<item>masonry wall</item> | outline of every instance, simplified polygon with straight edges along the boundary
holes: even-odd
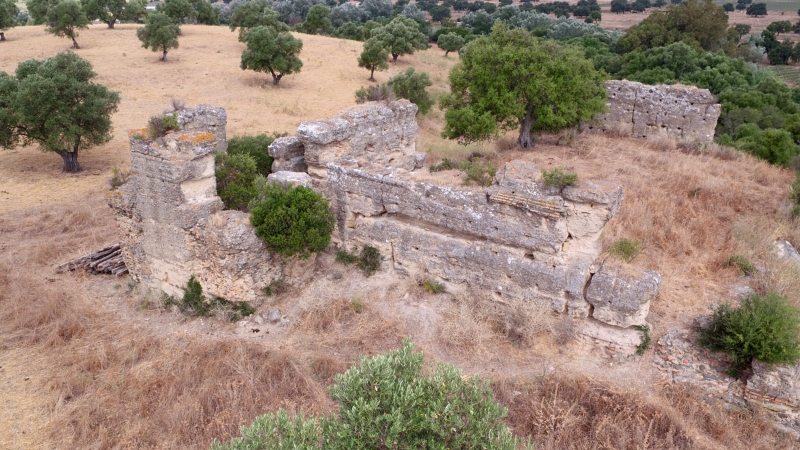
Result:
[[[646,85],[641,83],[622,80],[609,80],[606,84],[609,112],[596,118],[601,122],[600,129],[618,131],[640,138],[657,137],[665,137],[693,142],[712,142],[721,108],[709,91],[692,86],[676,85]]]
[[[491,187],[446,186],[416,179],[413,172],[424,163],[424,155],[415,151],[416,106],[405,101],[360,106],[343,111],[338,117],[300,124],[297,136],[277,139],[270,148],[276,166],[295,167],[308,173],[282,172],[296,178],[301,175],[330,201],[337,220],[333,244],[353,251],[367,244],[379,248],[384,256],[383,268],[400,276],[431,277],[452,285],[465,285],[502,299],[536,302],[582,320],[588,335],[636,347],[639,334],[632,327],[645,324],[649,304],[657,292],[661,277],[651,274],[640,279],[621,277],[599,260],[599,238],[607,222],[617,213],[623,200],[622,187],[600,180],[582,180],[579,187],[547,188],[541,182],[541,170],[528,161],[512,161],[499,170]],[[193,274],[209,294],[237,301],[253,301],[263,296],[263,288],[281,277],[296,285],[313,275],[312,260],[283,260],[269,252],[254,233],[246,213],[225,210],[215,191],[214,152],[224,149],[225,112],[220,108],[205,106],[180,112],[181,130],[151,141],[131,134],[133,179],[109,197],[121,230],[121,245],[131,276],[148,287],[177,296]]]

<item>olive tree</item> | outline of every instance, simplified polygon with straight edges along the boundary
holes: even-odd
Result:
[[[364,44],[363,50],[358,59],[358,66],[370,70],[370,81],[375,81],[374,72],[376,70],[380,71],[388,69],[388,52],[384,47],[383,43],[376,39],[372,38],[367,40]]]
[[[530,133],[540,131],[555,131],[590,119],[605,108],[604,78],[583,55],[580,50],[563,47],[554,41],[541,41],[524,30],[508,29],[502,22],[493,27],[491,35],[478,38],[465,47],[460,63],[453,68],[449,77],[451,93],[442,99],[442,107],[446,109],[443,136],[465,143],[489,139],[502,131],[519,129],[518,145],[523,148],[532,148],[534,141]]]
[[[332,25],[329,18],[330,8],[322,4],[318,4],[311,7],[303,23],[297,26],[297,30],[303,33],[310,34],[329,34],[332,29]]]
[[[81,7],[80,3],[76,0],[62,0],[47,10],[47,31],[59,37],[66,37],[71,39],[73,43],[72,48],[76,50],[80,48],[76,40],[78,34],[78,30],[87,28],[90,22]]]
[[[142,47],[155,51],[162,51],[161,61],[166,61],[168,50],[179,47],[178,36],[181,32],[178,24],[174,23],[172,19],[163,12],[156,12],[148,15],[144,27],[137,29],[137,38],[142,42]]]
[[[280,32],[273,27],[267,26],[259,26],[246,31],[242,37],[247,46],[242,54],[240,66],[243,70],[249,69],[258,72],[268,72],[273,76],[273,85],[278,85],[281,79],[285,75],[299,72],[303,65],[298,56],[302,49],[303,44],[301,40],[293,37],[289,32]]]
[[[19,12],[14,0],[0,0],[0,41],[6,41],[4,31],[15,26],[17,21],[17,16]]]
[[[423,33],[419,29],[418,23],[414,20],[403,16],[397,16],[390,22],[384,26],[376,28],[371,32],[371,37],[381,42],[384,47],[393,57],[395,63],[399,55],[412,54],[417,50],[427,49],[428,45],[428,37]]]
[[[87,17],[91,19],[98,19],[107,25],[109,29],[113,29],[116,21],[137,20],[145,15],[145,2],[142,0],[81,0],[82,6]]]
[[[116,110],[120,99],[119,94],[91,81],[95,76],[90,63],[71,52],[64,52],[46,60],[29,60],[19,63],[14,77],[0,71],[0,147],[10,149],[20,144],[24,146],[38,144],[41,150],[62,156],[64,172],[79,172],[78,152],[108,142],[112,136],[111,116]]]
[[[278,13],[267,5],[266,0],[252,0],[234,8],[229,25],[231,30],[234,31],[239,27],[239,41],[243,41],[243,36],[246,31],[257,26],[268,26],[280,31],[288,31],[288,26],[279,20]]]
[[[437,42],[440,49],[445,50],[445,56],[446,58],[451,51],[457,51],[464,46],[465,42],[464,38],[455,33],[448,33],[440,35]]]

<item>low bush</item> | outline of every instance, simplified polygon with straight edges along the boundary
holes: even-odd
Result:
[[[393,89],[387,84],[378,84],[376,85],[371,85],[366,88],[362,87],[357,90],[355,94],[356,98],[356,103],[361,104],[370,101],[391,101],[395,99],[395,95]]]
[[[739,255],[733,255],[728,258],[724,264],[725,267],[735,267],[738,271],[740,275],[747,276],[752,274],[756,272],[756,268],[748,259],[743,256]]]
[[[179,130],[178,118],[177,114],[173,113],[169,113],[161,116],[153,116],[148,120],[147,137],[151,139],[166,136],[170,131]]]
[[[651,340],[650,331],[650,327],[647,325],[643,325],[634,327],[641,333],[641,339],[640,343],[637,347],[636,354],[639,355],[643,355],[644,353],[649,347]]]
[[[578,179],[577,174],[565,172],[559,168],[555,168],[549,171],[542,169],[542,177],[545,185],[559,189],[561,189],[567,186],[576,186]]]
[[[439,164],[431,165],[428,170],[432,173],[441,171],[459,169],[460,171],[460,163],[449,159],[445,157]]]
[[[612,243],[611,247],[610,247],[608,252],[620,258],[629,263],[637,256],[640,251],[640,245],[638,241],[626,239],[621,239]]]
[[[423,373],[423,353],[413,353],[413,344],[407,339],[400,349],[370,358],[362,358],[358,365],[335,377],[335,385],[329,389],[329,394],[339,405],[339,414],[320,417],[291,417],[283,410],[257,418],[252,425],[241,428],[241,437],[226,443],[214,441],[211,450],[278,449],[290,448],[303,449],[446,449],[479,449],[508,450],[532,448],[530,442],[521,442],[513,436],[503,421],[507,410],[496,402],[488,383],[480,381],[477,377],[466,379],[462,377],[461,371],[450,365],[443,364]]]
[[[800,339],[798,335],[800,324],[800,311],[783,297],[775,293],[763,294],[754,294],[742,300],[738,307],[732,307],[724,304],[715,309],[709,325],[699,330],[699,344],[712,350],[725,352],[732,359],[732,366],[729,370],[729,374],[734,375],[747,368],[754,358],[767,363],[792,363],[800,359]]]
[[[345,250],[338,250],[337,252],[336,261],[345,265],[357,264],[357,265],[368,278],[370,276],[380,268],[381,256],[380,252],[377,248],[369,246],[364,246],[359,256],[350,253]]]
[[[214,297],[210,299],[203,295],[202,286],[193,275],[187,280],[187,285],[183,288],[184,294],[181,299],[177,299],[171,296],[165,296],[164,301],[164,307],[177,306],[180,311],[185,314],[191,316],[210,316],[212,315],[225,317],[231,321],[237,321],[244,317],[252,315],[256,310],[246,302],[230,302],[222,298]]]
[[[280,278],[271,282],[269,285],[264,288],[264,292],[266,296],[278,295],[284,292],[288,289],[288,283],[285,282],[284,278]]]
[[[497,168],[492,162],[480,156],[474,156],[464,161],[456,161],[445,158],[440,163],[429,167],[429,171],[433,173],[441,171],[457,169],[466,173],[465,183],[473,182],[484,187],[488,187],[493,183]]]
[[[270,135],[264,134],[254,135],[236,136],[229,139],[227,151],[228,155],[246,154],[253,158],[256,164],[257,173],[266,177],[271,173],[271,167],[274,159],[269,155],[268,146],[277,138],[285,136],[285,133],[273,133]]]
[[[466,161],[461,164],[461,170],[465,172],[467,176],[465,180],[466,183],[473,182],[480,186],[487,187],[493,183],[497,168],[492,162],[483,158],[471,158],[470,160]]]
[[[215,173],[217,186],[217,193],[227,208],[236,210],[247,211],[249,203],[256,197],[257,191],[254,183],[258,173],[258,168],[256,160],[248,154],[244,153],[231,154],[225,153],[218,153],[216,157],[216,169]]]
[[[117,189],[119,187],[125,184],[132,175],[132,171],[128,170],[120,169],[115,164],[112,168],[112,176],[110,180],[110,186],[111,190]]]
[[[426,114],[430,109],[434,103],[426,89],[428,87],[433,85],[427,73],[423,72],[416,72],[414,68],[410,67],[405,71],[391,78],[387,84],[391,87],[396,97],[406,99],[417,105],[419,113]]]
[[[270,250],[286,257],[298,254],[305,258],[313,252],[323,251],[328,246],[334,226],[334,217],[329,208],[329,203],[323,196],[304,186],[289,187],[273,183],[260,183],[256,182],[256,199],[251,204],[251,224],[256,228],[255,232],[267,245]]]
[[[445,292],[446,288],[445,285],[433,279],[427,279],[422,282],[422,287],[425,292],[432,294],[437,294]]]

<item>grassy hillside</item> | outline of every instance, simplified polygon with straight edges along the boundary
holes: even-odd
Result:
[[[126,130],[142,127],[150,116],[170,107],[172,98],[223,106],[228,112],[228,135],[293,130],[302,121],[326,117],[354,104],[354,90],[367,83],[368,72],[356,66],[361,43],[302,34],[304,70],[273,87],[268,76],[239,70],[238,61],[243,46],[227,28],[188,26],[167,63],[138,45],[133,24],[110,29],[98,24],[81,33],[79,55],[93,62],[101,83],[121,92],[120,111],[114,116],[115,140],[80,157],[85,173],[62,175],[60,158],[31,148],[0,152],[0,359],[0,399],[0,448],[207,448],[213,437],[227,439],[257,414],[282,408],[316,414],[331,410],[324,388],[362,354],[370,355],[398,346],[403,336],[411,336],[431,359],[455,363],[467,372],[496,380],[496,396],[511,409],[509,421],[516,433],[535,437],[539,448],[612,448],[789,449],[796,443],[773,430],[757,412],[724,409],[694,390],[672,385],[652,365],[652,352],[623,363],[611,362],[577,340],[565,325],[542,313],[535,317],[538,333],[523,341],[505,335],[484,299],[468,291],[428,296],[416,282],[385,271],[369,278],[333,263],[333,254],[320,257],[315,280],[259,305],[260,311],[278,305],[291,323],[266,336],[240,326],[207,319],[190,320],[143,301],[126,279],[53,272],[54,265],[118,240],[112,214],[104,203],[112,166],[130,164]],[[438,138],[444,114],[436,108],[420,120],[419,149],[429,152],[431,162],[480,150],[498,165],[513,159],[528,159],[547,169],[560,167],[578,174],[579,180],[606,179],[624,186],[624,205],[603,236],[604,247],[623,237],[641,242],[642,252],[631,265],[660,271],[665,281],[651,311],[655,339],[672,328],[685,328],[714,304],[730,300],[730,287],[743,283],[800,299],[800,275],[774,257],[771,244],[778,237],[800,244],[800,231],[789,215],[785,192],[794,174],[725,148],[688,146],[668,140],[644,140],[567,132],[560,136],[544,136],[534,151],[515,150],[512,136],[465,148]],[[68,48],[69,41],[47,35],[40,26],[10,29],[0,55],[0,70],[12,72],[20,60],[49,57]],[[447,71],[458,59],[432,48],[401,60],[376,78],[381,82],[411,65],[432,75],[434,93],[446,90]],[[761,269],[748,280],[723,263],[733,254],[745,255]]]

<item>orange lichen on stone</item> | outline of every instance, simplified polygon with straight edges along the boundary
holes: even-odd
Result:
[[[137,134],[144,136],[147,134],[147,128],[141,128],[139,129],[134,129],[129,131],[129,136],[133,136]]]
[[[188,141],[196,145],[208,142],[215,140],[215,135],[209,132],[205,132],[196,135],[190,136],[184,134],[178,137],[179,140]]]

